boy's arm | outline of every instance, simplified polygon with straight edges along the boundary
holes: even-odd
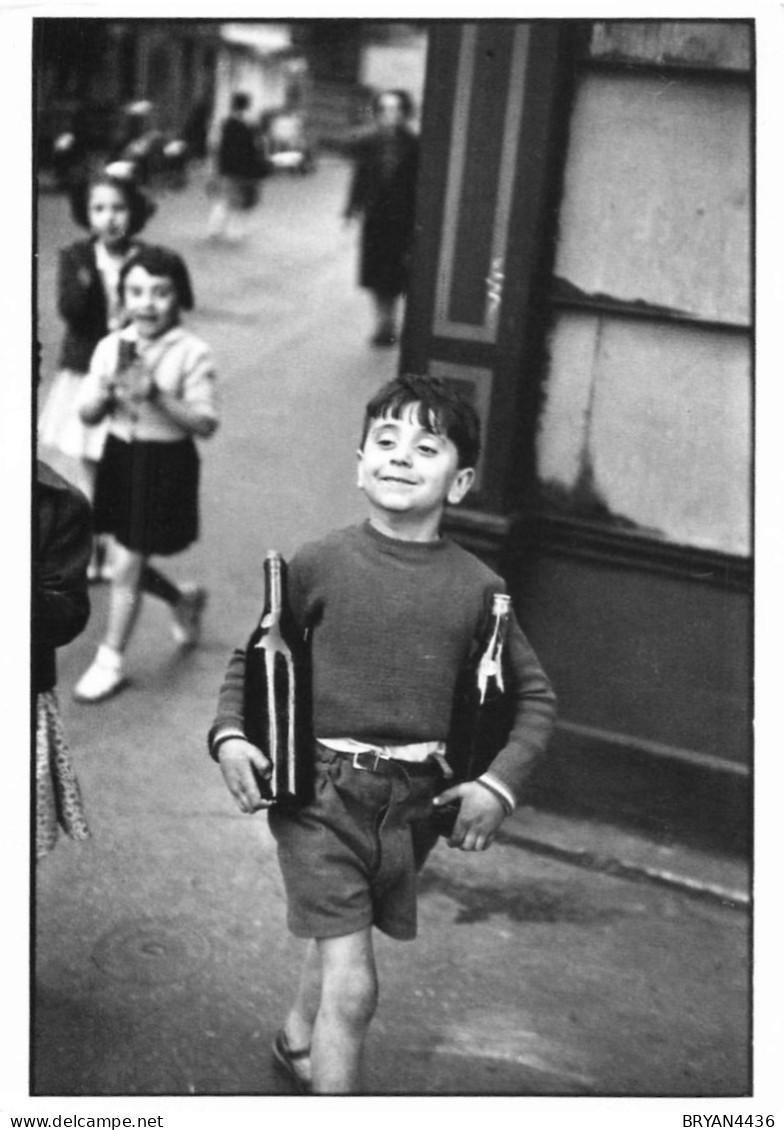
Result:
[[[449,844],[468,850],[482,850],[489,845],[504,818],[512,812],[537,759],[544,753],[555,725],[556,701],[554,691],[536,655],[512,612],[507,641],[508,664],[505,669],[511,684],[505,689],[514,701],[514,716],[508,740],[487,769],[478,779],[446,790],[435,800],[438,806],[460,797],[462,805]]]
[[[267,777],[272,769],[270,763],[260,750],[247,740],[244,734],[243,699],[245,664],[245,650],[235,649],[232,654],[220,689],[216,716],[208,734],[208,748],[211,756],[219,764],[226,784],[241,812],[250,813],[269,806],[269,801],[262,796],[256,776]]]
[[[237,647],[232,653],[219,691],[216,715],[208,733],[208,748],[211,756],[217,761],[218,743],[223,734],[232,734],[244,736],[243,696],[244,692],[245,650]]]
[[[508,677],[511,685],[506,688],[514,704],[514,714],[511,728],[507,741],[480,779],[491,789],[494,785],[500,794],[512,798],[516,804],[535,764],[545,751],[555,726],[556,708],[556,697],[551,684],[530,644],[512,613],[507,639]]]

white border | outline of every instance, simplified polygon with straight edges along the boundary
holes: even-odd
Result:
[[[784,1004],[781,933],[782,848],[779,834],[783,798],[781,721],[774,712],[781,697],[784,664],[781,655],[784,560],[784,474],[781,414],[784,192],[781,169],[784,122],[784,8],[775,0],[741,3],[661,3],[655,7],[614,0],[596,6],[552,0],[507,4],[453,2],[448,9],[428,3],[373,11],[365,1],[332,7],[329,15],[389,19],[436,17],[465,18],[756,18],[758,32],[757,435],[756,538],[757,560],[756,688],[757,744],[757,814],[755,970],[755,1095],[749,1100],[689,1099],[477,1099],[321,1100],[318,1109],[301,1100],[256,1099],[152,1100],[167,1130],[227,1125],[257,1129],[265,1120],[279,1118],[317,1118],[321,1124],[396,1126],[409,1117],[454,1119],[459,1126],[478,1118],[490,1124],[648,1129],[683,1127],[683,1114],[771,1115],[783,1127]],[[27,1095],[27,1012],[28,890],[26,870],[18,864],[27,848],[28,717],[18,707],[27,700],[29,428],[30,204],[29,151],[30,30],[31,16],[212,17],[216,10],[184,0],[166,4],[136,0],[131,12],[127,4],[78,2],[3,4],[0,8],[0,73],[2,80],[3,197],[0,218],[6,275],[2,302],[0,438],[4,515],[2,648],[0,670],[5,720],[2,755],[3,815],[0,825],[3,921],[0,1002],[0,1118],[61,1112],[151,1114],[151,1100],[32,1100]],[[289,3],[284,17],[324,18],[323,3]],[[259,17],[258,0],[234,0],[230,18]]]

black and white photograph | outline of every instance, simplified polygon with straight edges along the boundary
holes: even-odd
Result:
[[[780,5],[647,11],[567,5],[425,13],[277,14],[272,10],[32,5],[13,20],[29,70],[4,98],[30,124],[7,167],[14,321],[5,476],[22,496],[19,610],[29,649],[15,674],[12,806],[24,811],[8,837],[14,1010],[0,1104],[13,1115],[48,1115],[48,1126],[255,1126],[266,1114],[307,1116],[297,1099],[329,1095],[335,1120],[432,1116],[429,1100],[488,1099],[479,1117],[618,1126],[778,1125],[768,1071],[783,1050],[767,981],[775,925],[767,889],[781,851],[762,834],[780,766],[762,719],[772,674],[758,649],[777,630],[756,585],[759,547],[780,549],[780,505],[759,454],[771,419],[768,264],[780,259],[780,196],[761,192],[783,107],[774,62],[784,63]]]

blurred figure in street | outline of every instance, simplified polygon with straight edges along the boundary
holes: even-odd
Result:
[[[183,261],[168,249],[145,245],[124,265],[120,277],[121,294],[130,324],[106,336],[97,347],[81,391],[80,410],[85,423],[94,424],[109,418],[109,432],[95,483],[94,528],[115,538],[107,630],[94,660],[73,691],[78,702],[97,703],[120,691],[126,684],[124,655],[137,619],[144,591],[163,600],[171,607],[173,637],[181,648],[196,645],[207,591],[196,585],[177,585],[147,563],[150,555],[174,555],[197,540],[199,528],[198,496],[200,460],[193,436],[209,438],[218,426],[214,367],[211,351],[205,343],[178,323],[189,294]]]
[[[377,325],[371,343],[381,347],[394,345],[397,340],[396,310],[399,298],[407,291],[414,230],[415,198],[418,157],[418,140],[409,125],[413,112],[413,104],[408,94],[401,90],[390,90],[377,95],[373,103],[375,131],[352,146],[355,166],[344,216],[348,220],[361,215],[362,221],[359,272],[359,285],[372,293]]]
[[[241,240],[247,232],[247,215],[259,202],[259,181],[263,171],[263,157],[257,145],[256,131],[247,120],[250,103],[249,96],[242,91],[232,95],[230,116],[223,121],[216,163],[217,181],[215,188],[216,196],[208,221],[208,237],[212,239],[224,237],[233,243]]]
[[[91,551],[91,520],[89,503],[84,495],[42,461],[38,461],[33,498],[35,521],[34,529],[32,602],[33,682],[36,710],[35,780],[36,784],[36,858],[41,859],[54,848],[61,828],[73,840],[86,840],[90,834],[83,810],[79,783],[71,762],[63,731],[57,694],[56,649],[67,644],[82,632],[88,620],[90,609],[86,573]]]
[[[106,426],[86,426],[80,418],[77,403],[94,348],[102,337],[125,324],[118,291],[120,269],[142,243],[135,238],[155,211],[155,204],[131,181],[102,171],[79,185],[71,199],[73,219],[90,234],[60,250],[57,280],[57,306],[66,326],[59,357],[59,368],[42,411],[39,423],[39,445],[50,450],[52,460],[59,468],[92,502],[97,467],[105,443]],[[102,547],[98,541],[88,575],[91,580],[101,579],[104,566]]]

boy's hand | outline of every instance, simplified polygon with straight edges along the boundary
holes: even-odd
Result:
[[[460,808],[452,834],[448,841],[449,847],[458,847],[465,851],[484,850],[489,847],[506,814],[502,802],[487,788],[475,781],[448,788],[435,799],[434,804],[439,806],[453,800],[460,799]]]
[[[218,751],[219,764],[225,781],[240,810],[246,814],[270,806],[271,801],[263,796],[260,790],[257,777],[268,778],[271,773],[271,764],[258,748],[244,738],[230,738],[222,743]]]

